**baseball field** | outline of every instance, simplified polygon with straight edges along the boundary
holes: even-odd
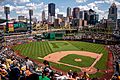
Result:
[[[93,76],[100,76],[104,73],[100,72],[97,72],[98,69],[102,71],[107,69],[107,63],[108,53],[106,49],[105,50],[105,45],[99,44],[90,43],[86,42],[74,41],[42,41],[38,42],[33,42],[25,44],[17,45],[12,47],[15,51],[19,51],[20,54],[24,56],[27,56],[33,59],[38,60],[41,62],[44,60],[48,60],[51,64],[53,66],[56,68],[66,72],[70,70],[77,71],[85,71],[89,73]]]

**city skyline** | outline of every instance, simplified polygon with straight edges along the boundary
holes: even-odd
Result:
[[[61,1],[55,0],[34,0],[36,1],[32,0],[10,0],[12,1],[8,0],[1,0],[0,3],[0,18],[5,18],[4,10],[4,6],[6,6],[10,7],[10,17],[8,18],[16,18],[17,20],[17,16],[23,15],[28,18],[29,18],[28,13],[29,15],[29,11],[27,10],[32,9],[33,9],[33,13],[34,11],[33,17],[35,17],[39,20],[43,19],[42,18],[42,12],[44,9],[46,16],[47,19],[48,15],[48,4],[50,3],[54,3],[56,4],[56,8],[55,11],[56,11],[55,15],[57,16],[57,14],[63,14],[65,17],[67,14],[67,7],[73,8],[72,9],[72,11],[74,7],[79,7],[81,11],[82,10],[87,10],[92,9],[96,11],[99,15],[100,18],[98,19],[102,19],[104,16],[104,18],[108,18],[108,14],[109,8],[114,1],[117,6],[118,10],[118,18],[120,18],[120,1],[118,0],[64,0],[66,1],[62,0]]]

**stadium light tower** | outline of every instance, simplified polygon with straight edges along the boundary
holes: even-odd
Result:
[[[6,32],[7,34],[9,30],[8,29],[8,14],[10,14],[10,8],[5,6],[4,7],[4,12],[6,16]]]
[[[32,21],[33,10],[30,9],[29,11],[30,23],[30,33],[32,33],[32,25],[31,21]]]

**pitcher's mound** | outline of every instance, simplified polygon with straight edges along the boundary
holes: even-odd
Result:
[[[77,62],[81,62],[82,60],[78,58],[76,58],[75,61]]]

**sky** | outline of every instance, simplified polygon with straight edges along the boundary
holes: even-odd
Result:
[[[87,10],[92,9],[96,11],[96,13],[100,14],[99,15],[99,19],[106,18],[108,17],[108,12],[109,8],[113,2],[116,3],[116,4],[118,8],[118,18],[120,18],[120,0],[0,0],[0,18],[5,18],[4,10],[4,6],[6,6],[10,7],[10,13],[9,18],[11,19],[15,18],[16,19],[19,17],[16,17],[22,15],[28,18],[29,16],[28,17],[29,12],[28,11],[29,9],[33,9],[33,13],[34,12],[32,17],[34,18],[35,17],[39,20],[41,20],[41,14],[43,10],[44,10],[46,14],[46,18],[47,17],[48,9],[48,4],[51,3],[55,3],[56,5],[56,15],[59,14],[64,14],[62,15],[66,16],[66,13],[67,7],[72,7],[70,8],[79,7],[81,11],[82,10]]]

